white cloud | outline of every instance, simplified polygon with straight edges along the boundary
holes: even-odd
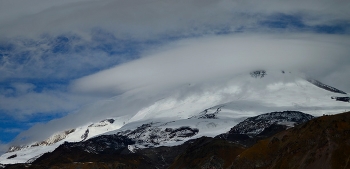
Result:
[[[44,90],[39,92],[32,90],[36,87],[32,84],[26,83],[15,83],[11,85],[14,86],[14,90],[10,90],[2,91],[2,94],[0,96],[0,110],[4,113],[6,113],[18,119],[24,118],[29,115],[40,113],[47,113],[45,114],[54,113],[65,113],[74,111],[78,109],[83,105],[101,98],[94,96],[94,97],[82,95],[76,95],[62,91],[58,90],[52,90],[42,89]]]
[[[214,78],[230,76],[234,73],[239,73],[261,68],[262,69],[270,68],[301,71],[313,74],[320,72],[324,73],[329,71],[333,72],[339,65],[350,66],[347,55],[349,52],[348,46],[350,41],[348,36],[304,34],[254,35],[239,34],[237,35],[206,37],[187,40],[181,40],[167,47],[138,60],[115,67],[80,79],[74,82],[71,88],[74,91],[87,92],[110,92],[117,93],[144,88],[148,90],[153,89],[158,90],[163,87],[167,86],[206,81]]]

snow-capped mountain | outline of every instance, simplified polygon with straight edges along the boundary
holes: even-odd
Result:
[[[58,132],[45,140],[39,140],[28,145],[14,146],[5,154],[0,157],[0,163],[5,164],[30,162],[39,157],[44,153],[52,151],[66,142],[80,142],[91,145],[86,151],[98,151],[93,145],[96,140],[106,138],[125,138],[134,143],[127,145],[128,141],[122,146],[128,146],[130,151],[149,147],[170,146],[179,145],[189,140],[204,136],[213,137],[230,131],[231,128],[246,118],[270,112],[276,112],[268,115],[263,115],[248,119],[237,126],[237,133],[258,134],[270,125],[275,123],[284,124],[301,123],[312,118],[312,116],[320,116],[324,114],[332,114],[342,112],[350,108],[349,102],[338,102],[331,99],[335,95],[348,96],[327,85],[328,90],[313,83],[299,75],[288,72],[259,70],[254,72],[235,76],[213,87],[205,87],[205,83],[195,89],[203,89],[198,92],[188,93],[184,95],[170,95],[148,105],[131,114],[109,118],[101,121]],[[191,88],[197,84],[192,84],[182,88]],[[98,110],[99,106],[93,109]],[[307,115],[299,112],[311,114]]]
[[[0,157],[1,163],[5,164],[10,163],[10,164],[17,163],[22,163],[31,162],[45,153],[52,151],[65,142],[79,142],[93,137],[100,134],[120,128],[124,119],[123,117],[112,119],[106,119],[99,122],[79,127],[75,129],[71,129],[53,134],[52,136],[42,141],[35,142],[31,144],[27,145],[17,146],[13,146],[9,148],[8,152]]]
[[[128,148],[130,152],[136,152],[138,149],[156,147],[162,145],[171,146],[178,145],[186,140],[198,138],[202,136],[207,136],[207,134],[199,134],[198,136],[199,131],[211,130],[203,126],[197,125],[195,126],[199,128],[194,128],[194,126],[183,126],[179,125],[180,124],[184,125],[199,124],[194,122],[206,123],[204,121],[191,119],[178,124],[171,124],[172,123],[176,123],[175,121],[164,123],[157,122],[145,123],[133,130],[126,130],[117,132],[116,134],[106,133],[83,142],[73,143],[65,143],[64,145],[67,149],[74,147],[86,152],[96,154],[105,153],[109,151],[120,151],[124,148]],[[315,117],[301,112],[289,111],[282,112],[276,112],[268,113],[253,117],[248,118],[234,126],[229,132],[219,135],[222,136],[226,136],[230,134],[246,134],[251,136],[255,136],[261,133],[266,129],[276,124],[280,125],[284,125],[290,128],[297,124],[305,123]],[[206,124],[206,126],[210,125],[214,125],[213,128],[212,133],[222,132],[224,130],[216,129],[215,126],[218,122],[210,118],[211,122]],[[173,126],[180,126],[177,128]]]

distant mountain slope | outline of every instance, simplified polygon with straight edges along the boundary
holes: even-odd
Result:
[[[1,156],[0,157],[0,161],[6,164],[10,163],[29,163],[33,161],[44,153],[52,151],[60,145],[67,141],[68,142],[80,142],[106,132],[120,128],[125,118],[120,117],[113,119],[106,119],[98,122],[83,126],[73,129],[66,130],[61,132],[55,133],[48,138],[42,141],[38,141],[27,145],[15,146],[10,147],[7,153]]]
[[[56,143],[64,139],[70,134],[76,131],[74,130],[76,129],[72,129],[70,130],[66,130],[66,131],[55,134],[47,139],[43,141],[34,143],[35,144],[24,146],[13,146],[9,148],[8,153],[13,152],[19,151],[23,149],[26,149],[31,147],[44,146],[48,146]]]

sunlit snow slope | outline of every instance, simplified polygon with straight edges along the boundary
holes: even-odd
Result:
[[[83,141],[99,134],[114,130],[119,128],[123,125],[124,117],[119,117],[117,118],[106,119],[99,122],[83,126],[77,128],[64,131],[56,133],[47,139],[42,141],[38,141],[28,145],[16,146],[10,147],[9,151],[5,154],[0,157],[0,163],[5,164],[22,163],[31,162],[46,152],[50,152],[56,149],[60,145],[67,141],[70,142],[76,142]]]

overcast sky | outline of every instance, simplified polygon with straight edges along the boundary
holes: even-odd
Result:
[[[214,1],[210,0],[81,0],[1,0],[0,6],[0,149],[6,149],[7,144],[18,134],[38,123],[44,123],[67,115],[74,116],[73,112],[85,112],[90,119],[84,119],[75,125],[82,124],[97,119],[92,107],[101,104],[107,104],[109,97],[120,102],[116,105],[109,108],[131,113],[166,94],[167,89],[174,89],[186,83],[207,83],[215,79],[257,69],[273,68],[299,71],[334,87],[350,92],[350,35],[350,2],[339,0],[297,0],[288,2],[276,0],[259,1],[223,0]],[[120,107],[135,103],[139,105],[129,109]],[[49,133],[60,128],[52,126],[51,130],[44,130]],[[25,136],[33,132],[25,132],[20,135]],[[31,131],[41,127],[37,125]],[[145,98],[151,98],[145,103]]]

